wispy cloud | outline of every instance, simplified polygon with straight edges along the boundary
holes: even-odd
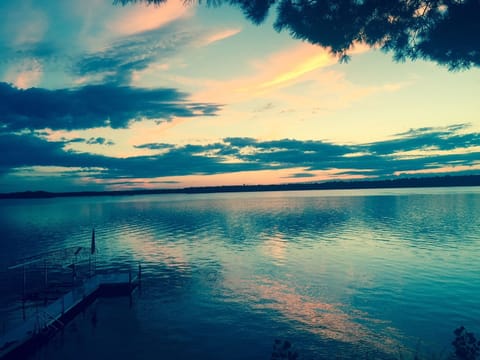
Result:
[[[158,150],[170,149],[176,147],[172,144],[162,143],[146,143],[148,144],[135,145],[135,148],[141,149]]]
[[[153,64],[161,62],[167,58],[193,42],[196,36],[190,32],[182,30],[181,23],[176,22],[160,28],[121,38],[109,45],[103,50],[84,55],[77,60],[73,67],[74,73],[81,78],[97,78],[97,82],[104,82],[117,83],[127,85],[131,83],[133,73],[146,69]]]
[[[299,172],[301,173],[296,173],[292,174],[285,178],[306,178],[304,179],[315,177],[317,176],[313,173],[307,172]]]
[[[255,61],[250,64],[252,68],[252,76],[243,77],[239,77],[224,81],[204,79],[195,80],[189,79],[183,79],[186,85],[190,85],[196,81],[200,84],[203,84],[204,89],[195,95],[198,99],[217,99],[222,102],[229,103],[248,100],[256,96],[270,92],[279,88],[291,85],[299,81],[304,80],[304,76],[313,71],[333,65],[337,61],[327,51],[317,46],[303,43],[287,50],[276,53],[267,58],[260,61]]]
[[[35,2],[27,1],[17,1],[13,7],[5,1],[0,7],[0,12],[7,16],[2,16],[2,23],[0,26],[0,38],[10,44],[18,48],[22,48],[30,46],[43,40],[49,26],[47,14],[39,7],[37,7]]]
[[[127,5],[127,11],[119,11],[116,16],[108,21],[106,25],[106,29],[118,35],[125,36],[152,30],[157,29],[176,20],[192,16],[196,7],[186,5],[179,1],[168,1],[160,6],[146,5],[144,4],[136,5],[132,7]]]
[[[201,43],[201,45],[206,46],[211,44],[231,37],[236,35],[241,32],[241,28],[234,28],[230,29],[227,29],[221,30],[207,36]]]
[[[262,99],[271,104],[270,109],[276,107],[278,113],[285,109],[293,109],[304,114],[295,116],[297,118],[307,116],[311,113],[321,110],[328,111],[347,108],[353,103],[370,96],[381,93],[391,93],[410,85],[408,81],[390,83],[363,85],[357,84],[348,79],[342,71],[333,67],[338,62],[337,58],[321,47],[305,43],[301,43],[286,50],[275,53],[264,59],[258,59],[250,63],[252,75],[236,77],[226,80],[198,79],[175,77],[179,85],[201,89],[192,95],[198,101],[216,101],[229,105],[239,104],[237,111],[230,107],[225,107],[223,114],[231,119],[253,115],[244,112],[251,102]],[[368,47],[360,46],[354,52],[358,54],[368,51]],[[239,113],[240,105],[244,105]]]
[[[87,140],[86,139],[86,143],[90,145],[103,145],[110,146],[114,145],[114,142],[110,140],[108,140],[102,137],[97,137],[93,138],[93,137]]]
[[[87,139],[83,138],[80,138],[76,137],[78,138],[68,139],[62,138],[61,142],[63,142],[66,144],[73,144],[84,143],[90,145],[97,145],[112,146],[116,144],[111,140],[109,140],[103,137],[91,137]]]
[[[30,59],[16,64],[11,67],[7,73],[5,77],[6,81],[14,84],[17,88],[24,89],[32,87],[38,85],[43,74],[43,68],[41,64],[38,60],[34,59]]]
[[[279,86],[286,85],[296,81],[306,74],[319,69],[331,66],[337,62],[337,59],[330,54],[323,48],[306,44],[302,44],[291,51],[282,52],[275,55],[265,61],[256,65],[263,72],[269,74],[269,79],[257,85],[261,89]]]

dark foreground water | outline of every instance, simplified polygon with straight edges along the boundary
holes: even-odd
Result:
[[[420,344],[420,351],[431,355],[449,352],[454,329],[461,325],[480,334],[480,188],[456,188],[452,189],[425,189],[286,192],[79,198],[0,201],[0,333],[20,320],[21,273],[6,268],[24,256],[72,245],[89,246],[91,229],[95,225],[98,250],[97,267],[100,272],[142,264],[144,271],[143,288],[131,297],[99,299],[31,358],[36,359],[269,359],[274,339],[289,339],[303,359],[398,357]],[[34,266],[29,274],[29,281],[42,276]]]

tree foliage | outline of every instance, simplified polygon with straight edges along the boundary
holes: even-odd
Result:
[[[480,66],[480,0],[205,0],[208,6],[232,5],[240,8],[246,18],[256,24],[262,24],[272,7],[277,12],[274,26],[277,31],[287,31],[293,37],[326,47],[343,60],[347,60],[349,51],[356,43],[363,43],[392,53],[396,61],[422,59],[429,60],[446,66],[451,70],[467,69],[473,66]],[[115,3],[124,4],[134,2],[142,2],[160,4],[168,0],[115,0]],[[184,0],[186,5],[195,0]]]

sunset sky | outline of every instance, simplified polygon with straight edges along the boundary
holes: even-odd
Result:
[[[459,72],[451,72],[435,63],[422,61],[395,63],[390,55],[360,44],[352,49],[350,63],[340,63],[325,49],[291,38],[288,33],[277,33],[272,27],[273,17],[260,26],[251,24],[238,9],[229,7],[184,6],[181,1],[171,1],[160,7],[141,5],[117,6],[110,0],[27,0],[0,1],[0,192],[35,190],[58,191],[136,189],[241,184],[264,184],[321,181],[337,179],[365,179],[444,174],[480,174],[480,70],[476,68]]]

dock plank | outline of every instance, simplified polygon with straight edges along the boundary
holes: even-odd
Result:
[[[98,274],[88,279],[50,304],[38,310],[35,316],[28,318],[18,326],[6,332],[0,339],[0,359],[6,358],[21,348],[27,346],[29,342],[46,330],[52,329],[54,330],[63,325],[65,318],[73,316],[77,309],[87,305],[97,297],[103,294],[110,292],[115,295],[124,294],[129,294],[138,284],[138,276],[133,277],[128,273],[113,273],[111,274]]]

